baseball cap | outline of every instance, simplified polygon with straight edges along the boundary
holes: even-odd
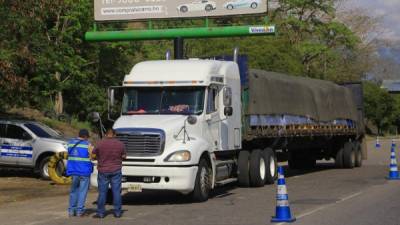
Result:
[[[85,136],[89,137],[89,131],[86,129],[81,129],[79,132],[79,137],[84,137]]]

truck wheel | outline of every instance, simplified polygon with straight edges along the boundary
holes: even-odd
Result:
[[[346,168],[354,168],[355,164],[356,153],[355,151],[354,144],[350,142],[346,142],[343,149],[343,166]]]
[[[39,169],[38,167],[39,171],[40,177],[45,180],[50,180],[49,171],[48,167],[50,158],[52,156],[47,156],[45,157],[41,160],[39,164]]]
[[[266,162],[263,153],[260,149],[256,149],[251,152],[250,157],[250,183],[252,187],[263,187],[266,182]]]
[[[362,165],[362,153],[361,146],[359,142],[358,142],[356,143],[355,144],[355,152],[356,150],[355,154],[356,158],[355,159],[355,167],[361,167]]]
[[[263,152],[263,156],[266,163],[266,172],[265,183],[268,184],[273,184],[274,182],[277,178],[277,162],[276,157],[273,150],[270,148],[266,148]]]
[[[241,150],[239,153],[238,160],[238,182],[239,186],[244,187],[248,187],[250,186],[249,169],[249,159],[250,155],[249,151],[245,150]]]
[[[336,154],[335,160],[335,164],[337,168],[343,168],[343,153],[344,149],[343,147],[339,149]]]
[[[211,180],[212,182],[211,173],[211,169],[209,164],[203,157],[200,161],[199,166],[196,177],[194,191],[193,189],[192,195],[192,199],[196,202],[203,202],[208,200],[209,195],[211,188]]]

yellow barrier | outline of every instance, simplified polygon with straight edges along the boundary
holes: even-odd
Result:
[[[58,165],[60,161],[66,160],[68,157],[68,153],[66,152],[60,152],[55,154],[50,158],[48,166],[49,178],[57,184],[66,185],[71,183],[72,181],[71,177],[62,176],[60,173],[57,173],[57,165]],[[66,169],[64,164],[61,172],[62,172]]]

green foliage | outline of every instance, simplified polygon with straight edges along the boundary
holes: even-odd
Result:
[[[378,132],[382,133],[382,131],[387,129],[393,122],[394,118],[394,108],[400,108],[400,104],[396,104],[396,102],[393,97],[389,95],[385,89],[381,89],[378,85],[370,82],[364,82],[363,86],[364,88],[364,104],[365,116],[371,121],[378,127]]]
[[[128,73],[135,63],[145,60],[161,59],[165,57],[165,52],[173,49],[171,41],[156,41],[105,43],[88,43],[83,40],[85,32],[92,29],[93,21],[93,0],[46,0],[24,1],[0,0],[0,44],[0,109],[17,105],[27,105],[43,109],[57,104],[60,100],[58,96],[63,96],[63,110],[82,119],[91,111],[106,112],[106,87],[116,85],[120,85],[124,75]],[[335,0],[280,0],[281,7],[269,15],[270,23],[276,24],[278,31],[277,36],[185,40],[185,56],[190,57],[211,57],[216,55],[231,54],[234,47],[238,46],[241,53],[249,56],[249,67],[337,81],[349,81],[358,80],[365,71],[357,62],[358,47],[360,40],[349,28],[335,19]],[[253,24],[262,24],[266,20],[263,16],[229,17],[209,19],[210,26]],[[153,21],[153,28],[204,26],[204,19],[190,19],[189,20]],[[144,29],[148,27],[146,23],[137,22],[135,23],[122,23],[98,24],[98,30]],[[370,112],[371,116],[377,114]]]

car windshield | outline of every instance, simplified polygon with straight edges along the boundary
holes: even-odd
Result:
[[[152,88],[144,87],[137,87],[133,88],[127,88],[124,94],[122,106],[122,115],[147,114],[187,114],[185,115],[194,114],[199,115],[203,112],[205,87],[150,87]]]
[[[25,126],[26,127],[32,131],[36,136],[43,138],[59,138],[61,137],[59,133],[49,127],[42,124],[34,123],[26,123]]]

